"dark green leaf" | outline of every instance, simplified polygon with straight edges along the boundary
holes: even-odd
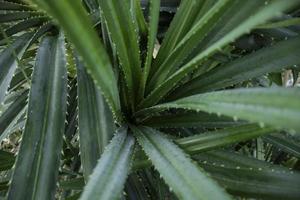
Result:
[[[12,44],[2,52],[1,51],[0,58],[0,72],[1,70],[0,77],[0,104],[4,102],[3,101],[5,97],[5,93],[6,93],[18,63],[17,60],[21,58],[33,34],[31,33],[25,33],[25,34],[21,36]]]
[[[99,90],[94,83],[89,75],[87,74],[85,69],[81,62],[77,58],[77,67],[78,89],[79,130],[80,138],[80,150],[84,176],[87,181],[92,171],[96,165],[97,161],[112,137],[115,131],[115,127],[111,112],[108,107],[102,95]]]
[[[67,82],[65,50],[64,46],[65,42],[62,34],[59,36],[48,36],[44,38],[41,45],[38,50],[36,64],[34,69],[30,93],[27,119],[21,145],[17,159],[13,177],[8,196],[9,199],[52,199],[54,196],[60,156],[63,138],[66,107],[67,88]]]
[[[295,157],[300,158],[300,142],[296,140],[291,136],[283,134],[271,134],[273,135],[264,136],[263,138],[266,142],[270,143],[286,152],[290,153],[295,156]]]
[[[143,99],[144,96],[145,88],[150,70],[151,70],[152,61],[153,57],[153,53],[156,40],[157,29],[158,29],[159,16],[160,0],[150,0],[150,6],[149,25],[148,35],[147,50],[147,54],[143,70],[143,74],[141,84],[140,91],[141,89],[140,94]]]
[[[200,160],[199,164],[210,173],[212,177],[225,187],[228,192],[238,196],[255,198],[277,200],[288,199],[299,199],[300,193],[299,187],[300,185],[300,176],[299,172],[293,171],[287,168],[262,161],[232,152],[217,151],[215,152],[210,152],[201,154],[195,157],[195,159]]]
[[[262,128],[257,125],[253,124],[242,125],[223,129],[222,130],[212,131],[179,139],[178,138],[175,142],[185,150],[191,154],[195,154],[200,152],[205,151],[219,147],[221,147],[238,142],[244,141],[258,137],[267,134],[273,133],[274,129],[269,127],[267,128]]]
[[[0,171],[3,171],[11,169],[15,161],[15,157],[12,153],[1,150],[0,151]]]
[[[5,138],[6,138],[11,131],[10,129],[13,127],[23,114],[24,114],[27,102],[28,96],[28,90],[26,90],[18,96],[18,97],[5,111],[5,112],[0,115],[0,142]]]

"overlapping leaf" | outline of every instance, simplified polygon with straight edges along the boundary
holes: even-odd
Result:
[[[120,113],[120,106],[118,90],[116,79],[108,56],[95,31],[93,30],[91,22],[82,6],[80,1],[62,1],[58,0],[50,1],[35,0],[35,2],[52,15],[60,24],[64,29],[76,48],[79,54],[83,58],[86,63],[87,71],[91,75],[97,86],[101,88],[104,96],[107,100],[109,105],[118,121],[122,121],[122,117]],[[70,18],[75,23],[70,23]]]
[[[148,127],[132,127],[135,134],[140,144],[152,162],[155,167],[159,172],[166,182],[172,189],[177,196],[182,199],[231,199],[216,183],[209,178],[201,168],[197,167],[187,155],[179,148],[165,137],[159,132],[152,129]]]
[[[251,17],[247,18],[231,31],[215,42],[182,67],[169,77],[160,85],[151,92],[147,98],[138,106],[141,108],[152,106],[161,100],[167,94],[189,73],[194,71],[208,56],[210,56],[240,36],[248,32],[252,29],[270,19],[275,16],[279,15],[281,12],[299,4],[299,0],[293,0],[286,2],[279,0],[275,0],[277,1],[272,1],[269,5],[264,7],[257,12]]]
[[[117,131],[111,142],[102,155],[91,176],[80,198],[82,200],[99,199],[104,200],[117,199],[120,197],[123,186],[128,174],[128,172],[130,169],[131,162],[134,143],[134,138],[130,135],[127,134],[127,130],[124,128],[122,128]]]

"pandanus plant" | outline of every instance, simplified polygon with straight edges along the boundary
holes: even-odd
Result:
[[[95,199],[240,199],[248,197],[262,199],[300,199],[300,90],[297,86],[300,58],[299,0],[182,0],[177,10],[176,2],[155,0],[144,1],[132,0],[36,0],[0,0],[1,45],[0,64],[0,139],[1,143],[0,160],[0,185],[1,195],[11,200],[35,199],[42,200],[58,198],[90,200]]]

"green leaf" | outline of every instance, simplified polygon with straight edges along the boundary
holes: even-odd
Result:
[[[203,152],[227,146],[238,142],[245,141],[264,135],[275,132],[274,128],[268,127],[262,128],[254,124],[246,124],[227,128],[220,130],[213,131],[209,131],[191,136],[177,139],[174,139],[174,142],[190,155],[194,155]],[[145,155],[141,154],[141,152],[137,152],[136,155],[136,159],[133,168],[137,169],[151,165],[146,159]]]
[[[3,51],[1,52],[0,57],[0,72],[1,70],[0,77],[0,104],[3,103],[4,97],[5,99],[5,94],[13,77],[13,75],[18,64],[17,60],[21,58],[24,53],[33,34],[31,33],[26,33],[21,36],[13,43],[7,48]]]
[[[298,51],[300,47],[300,37],[296,37],[289,40],[279,42],[273,46],[267,47],[250,54],[237,59],[224,65],[219,66],[208,72],[190,81],[183,85],[178,88],[173,92],[172,99],[174,99],[195,94],[227,87],[228,86],[257,77],[270,72],[275,72],[279,71],[284,68],[295,65],[300,63],[300,52]]]
[[[81,192],[77,192],[79,193],[76,193],[66,198],[65,200],[78,200],[81,194]]]
[[[97,0],[84,0],[85,4],[86,4],[90,11],[90,12],[94,12],[94,11],[99,9],[99,4],[98,6]]]
[[[159,51],[158,52],[157,56],[153,64],[153,68],[151,70],[151,76],[153,76],[157,71],[160,67],[161,65],[172,52],[176,46],[188,32],[192,27],[194,21],[199,11],[203,4],[203,1],[195,0],[183,0],[180,5],[171,23],[165,36]],[[156,79],[151,79],[154,80]],[[148,90],[151,88],[147,89]]]
[[[126,179],[129,171],[131,163],[134,144],[134,138],[130,135],[127,134],[126,128],[122,128],[117,131],[111,142],[105,150],[101,157],[90,178],[86,186],[85,187],[80,199],[82,200],[99,199],[104,200],[119,199]]]
[[[199,160],[199,165],[209,172],[214,179],[218,181],[221,185],[225,187],[228,192],[237,196],[264,199],[279,199],[277,200],[286,199],[299,199],[300,192],[298,188],[300,183],[300,173],[281,166],[276,165],[266,162],[232,152],[220,151],[214,151],[212,152],[204,153],[196,156],[195,159]]]
[[[14,11],[12,12],[8,12],[4,14],[0,14],[0,23],[15,21],[20,20],[25,20],[32,17],[35,17],[43,15],[42,13],[34,11]],[[0,6],[1,6],[1,2],[0,1]],[[0,8],[1,10],[1,7]]]
[[[15,157],[12,153],[1,150],[0,151],[0,171],[3,171],[11,169],[15,161]]]
[[[133,109],[136,99],[135,100],[136,94],[139,90],[141,74],[141,64],[139,52],[139,44],[137,32],[135,29],[137,26],[134,21],[129,11],[129,2],[127,1],[120,3],[119,1],[113,0],[109,1],[105,0],[98,0],[101,10],[103,13],[111,38],[115,45],[117,51],[121,69],[123,73],[126,84],[126,92],[127,100],[130,104],[130,108]]]
[[[271,23],[264,24],[257,27],[259,29],[267,29],[278,28],[291,26],[295,25],[299,25],[300,23],[300,18],[298,17],[294,17],[296,18],[285,19],[287,20],[278,21]]]
[[[91,78],[86,72],[86,70],[81,62],[77,59],[76,64],[77,62],[78,100],[79,123],[80,145],[80,150],[83,169],[84,177],[87,182],[89,176],[96,165],[97,161],[112,137],[115,131],[115,127],[111,112],[108,107],[102,95],[99,90],[94,83]]]
[[[29,81],[29,77],[31,77],[32,70],[31,66],[29,67],[24,67],[22,68],[23,70],[18,69],[16,70],[14,75],[10,83],[9,90],[12,91],[16,91],[22,87],[22,85]],[[22,66],[24,66],[23,64]]]
[[[300,158],[300,143],[299,139],[298,142],[296,139],[289,135],[285,134],[271,134],[273,135],[264,136],[263,138],[266,142],[270,143],[284,151],[293,155],[298,158]]]
[[[207,48],[202,52],[192,59],[185,65],[178,70],[173,74],[167,78],[164,82],[155,89],[150,94],[139,106],[139,108],[143,108],[151,106],[155,104],[161,100],[167,94],[189,73],[193,72],[207,57],[215,53],[228,44],[257,26],[258,25],[278,15],[282,12],[299,4],[299,0],[292,0],[287,2],[279,0],[275,0],[268,4],[270,5],[264,7],[252,16],[246,19],[237,26],[223,37],[218,40]]]
[[[178,43],[178,45],[166,56],[156,72],[151,78],[149,82],[149,86],[151,90],[152,90],[159,85],[166,79],[170,72],[174,72],[174,71],[183,61],[187,56],[200,41],[203,40],[210,30],[214,27],[215,23],[222,15],[226,9],[231,6],[236,1],[228,0],[221,1],[217,1],[212,7],[186,34]],[[188,1],[186,1],[192,9],[196,9],[192,13],[189,22],[190,23],[194,22],[194,18],[196,18],[192,14],[196,15],[195,11],[197,11],[197,7],[201,6],[203,2],[201,1],[192,1],[196,4],[194,5]],[[176,30],[172,30],[176,33],[179,32]],[[181,22],[180,25],[184,24],[184,22]]]
[[[189,60],[193,58],[200,52],[201,52],[217,41],[223,37],[228,33],[240,25],[240,23],[244,21],[248,18],[252,16],[265,6],[268,6],[269,0],[263,1],[259,0],[245,1],[234,0],[234,2],[222,15],[215,23],[213,28],[205,37],[192,51],[190,55],[185,59],[184,64],[188,62]],[[199,70],[202,71],[207,67],[204,65],[202,65]]]
[[[146,84],[151,67],[153,58],[153,52],[156,40],[156,37],[158,28],[159,16],[160,0],[150,0],[150,5],[149,24],[148,38],[147,45],[147,53],[145,62],[143,70],[142,80],[141,81],[141,85],[140,89],[141,89],[140,93],[140,97],[144,98],[144,93]]]
[[[126,197],[128,197],[128,199],[133,199],[148,200],[152,198],[150,197],[153,197],[148,188],[146,188],[146,184],[137,173],[131,173],[127,179],[124,191],[126,192]]]
[[[203,170],[193,163],[191,159],[179,148],[165,137],[159,132],[152,129],[148,127],[132,127],[134,133],[145,152],[168,185],[169,185],[179,199],[213,199],[211,200],[220,199],[231,199],[218,185],[207,176]]]
[[[0,141],[1,143],[3,139],[7,137],[10,132],[10,129],[13,128],[13,127],[23,114],[24,114],[27,102],[28,94],[28,90],[27,90],[23,92],[18,96],[18,97],[0,116]]]
[[[252,88],[250,89],[240,89],[221,91],[201,94],[188,97],[172,102],[159,105],[140,111],[135,115],[148,115],[154,112],[160,111],[172,108],[177,108],[215,113],[233,117],[235,119],[241,119],[253,122],[258,122],[262,127],[265,124],[278,128],[284,128],[296,131],[300,131],[300,124],[298,119],[300,118],[300,89],[296,88]]]
[[[178,112],[174,113],[160,113],[159,116],[148,116],[150,117],[141,123],[145,125],[152,127],[171,127],[175,128],[184,127],[188,128],[188,127],[192,128],[194,127],[215,128],[221,128],[229,126],[233,126],[239,124],[246,123],[241,121],[239,122],[234,121],[232,118],[223,116],[218,116],[215,114],[210,114],[203,112]]]
[[[192,136],[179,139],[175,141],[178,145],[191,154],[195,154],[200,152],[205,151],[219,147],[221,147],[238,142],[244,141],[258,137],[265,134],[274,133],[274,128],[268,127],[262,128],[255,124],[245,124],[247,125],[242,125],[223,129],[215,131],[211,131]]]
[[[145,19],[141,5],[141,1],[139,0],[129,0],[131,1],[130,4],[131,4],[130,7],[131,10],[130,11],[134,20],[137,25],[139,30],[139,34],[143,36],[147,35],[148,31],[147,24],[145,20]]]
[[[1,0],[0,3],[0,10],[17,10],[21,11],[30,10],[30,7],[28,5],[20,4],[15,2],[11,2],[3,0]]]
[[[12,181],[8,195],[8,199],[53,199],[54,195],[59,164],[61,150],[63,138],[66,107],[67,88],[66,59],[65,57],[64,38],[62,34],[59,36],[47,36],[43,39],[38,51],[34,69],[30,93],[27,119],[21,145],[17,159]]]
[[[79,178],[75,178],[63,181],[60,181],[59,183],[59,187],[64,190],[82,190],[84,186],[84,178],[80,177]]]
[[[100,87],[102,92],[114,114],[118,121],[122,121],[122,116],[120,112],[120,106],[118,90],[116,79],[113,72],[112,67],[107,54],[97,35],[96,31],[93,28],[90,20],[81,4],[81,1],[65,1],[55,0],[49,1],[33,0],[38,4],[56,19],[57,19],[59,23],[64,29],[69,38],[76,48],[78,52],[82,57],[86,63],[87,71],[92,77],[98,87]],[[72,19],[72,23],[70,23],[70,19]]]
[[[5,30],[5,35],[2,33],[0,36],[0,40],[4,39],[6,36],[9,37],[13,35],[28,29],[30,28],[42,26],[41,25],[44,23],[48,21],[48,17],[43,17],[44,16],[40,17],[33,17],[20,22],[14,25],[13,25]]]

